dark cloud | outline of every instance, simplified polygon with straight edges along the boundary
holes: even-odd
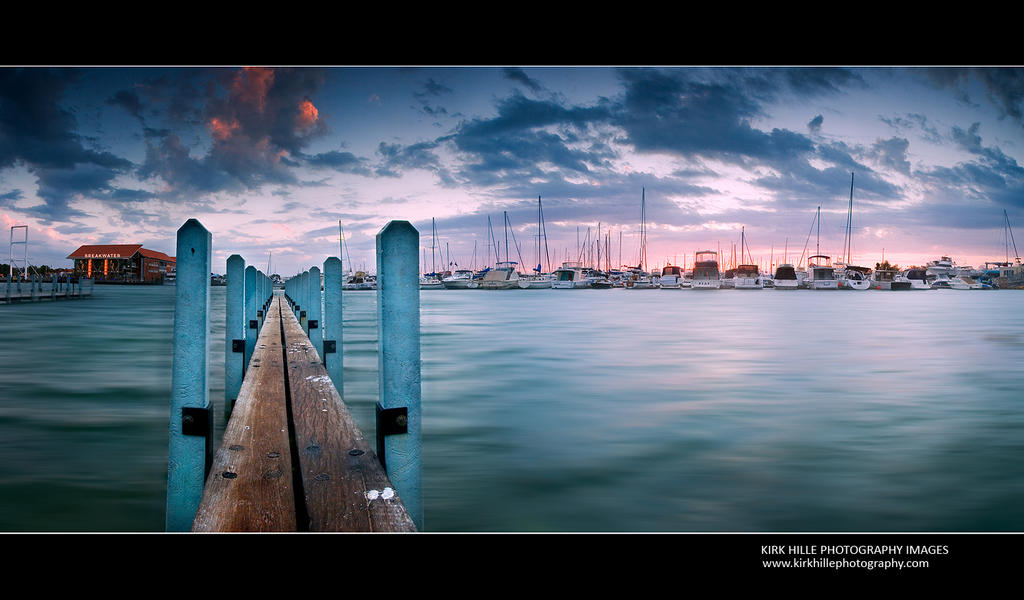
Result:
[[[324,167],[333,169],[340,172],[345,172],[363,175],[370,175],[371,171],[367,164],[366,160],[360,158],[349,152],[337,151],[331,151],[305,157],[306,163],[314,167]]]
[[[543,86],[536,81],[528,77],[522,69],[518,68],[505,68],[503,71],[503,76],[510,80],[515,81],[523,85],[532,91],[539,92],[544,90]]]
[[[972,83],[979,83],[984,91],[984,98],[1000,111],[1001,117],[1008,117],[1020,125],[1024,124],[1024,69],[1017,67],[952,67],[950,68],[928,68],[915,71],[924,74],[925,79],[937,87],[951,90],[959,101],[968,105],[978,105],[978,100],[972,94]]]
[[[130,161],[111,153],[87,148],[85,139],[77,133],[77,123],[74,113],[61,106],[62,96],[69,84],[77,78],[76,70],[18,68],[0,70],[0,168],[23,164],[38,180],[37,194],[44,202],[23,211],[47,223],[82,216],[82,212],[71,208],[69,202],[81,196],[104,196],[112,190],[111,182],[117,175],[129,172],[133,165]]]
[[[6,193],[0,194],[0,207],[9,208],[13,208],[15,202],[23,198],[22,191],[16,189]]]
[[[812,119],[807,125],[809,131],[816,133],[820,132],[823,122],[823,116],[819,114]]]
[[[399,177],[404,171],[412,169],[426,170],[435,174],[439,179],[442,185],[449,186],[454,185],[454,180],[448,170],[434,151],[441,143],[437,141],[432,142],[423,142],[409,145],[393,144],[382,142],[378,145],[377,154],[382,158],[382,162],[375,168],[375,172],[378,176],[389,177]]]
[[[943,144],[947,142],[945,138],[926,116],[918,113],[910,113],[890,118],[884,117],[880,117],[881,121],[901,132],[919,132],[922,137],[927,141],[939,144]]]
[[[143,108],[142,100],[134,90],[119,90],[114,95],[107,99],[107,104],[121,107],[131,115],[142,120],[143,118],[142,112]]]
[[[691,156],[701,156],[745,164],[755,161],[775,162],[791,160],[814,149],[813,143],[803,135],[785,130],[761,131],[751,126],[751,120],[764,114],[761,106],[745,88],[731,83],[707,82],[690,79],[685,72],[666,72],[650,70],[623,70],[621,74],[625,86],[623,109],[619,114],[618,122],[626,130],[629,142],[640,152],[658,152]]]
[[[904,138],[893,137],[887,140],[880,140],[876,141],[872,148],[872,153],[880,165],[891,169],[905,175],[909,175],[911,166],[907,157],[907,153],[909,146],[909,141]]]
[[[266,184],[299,184],[293,169],[309,158],[303,155],[304,148],[327,130],[312,99],[323,82],[324,74],[320,69],[274,69],[252,68],[239,70],[218,70],[205,86],[205,93],[198,96],[204,103],[199,107],[183,103],[181,96],[165,90],[170,81],[152,80],[144,88],[152,99],[161,98],[167,107],[162,113],[171,116],[171,121],[200,119],[209,148],[204,155],[193,156],[191,147],[173,130],[148,129],[146,161],[139,169],[140,176],[162,179],[168,186],[167,198],[187,198],[190,194],[221,191],[234,192],[257,189]],[[329,154],[311,157],[314,162],[321,161],[334,169],[339,167],[338,157]],[[130,95],[115,96],[121,104],[131,106]]]

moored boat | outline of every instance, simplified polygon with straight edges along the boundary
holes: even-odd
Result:
[[[574,289],[587,287],[587,282],[583,275],[581,263],[574,261],[566,261],[557,269],[552,274],[553,276],[550,287],[554,289]]]
[[[682,268],[674,265],[667,265],[663,267],[660,282],[660,289],[681,289],[684,276]]]
[[[777,267],[774,279],[774,288],[782,290],[791,290],[800,288],[800,282],[796,270],[792,264],[784,263]]]
[[[468,289],[473,281],[473,271],[469,269],[458,269],[448,276],[442,279],[443,286],[447,289]]]
[[[927,274],[926,269],[913,267],[904,271],[895,278],[894,283],[900,282],[904,282],[908,284],[904,289],[917,290],[928,290],[932,289],[927,280]],[[895,284],[892,289],[897,289]]]
[[[838,289],[838,280],[836,279],[834,269],[831,264],[829,256],[820,254],[809,257],[808,261],[807,276],[804,282],[805,286],[809,289],[816,290],[829,290]]]
[[[515,268],[517,264],[516,262],[503,261],[496,264],[496,266],[488,271],[483,278],[477,281],[479,285],[479,289],[500,290],[511,289],[519,289],[519,275]]]
[[[872,288],[871,275],[871,269],[866,267],[852,266],[845,266],[843,270],[838,275],[839,289],[866,290]]]
[[[710,250],[696,251],[693,272],[691,283],[691,289],[720,289],[722,284],[717,257],[717,252]]]
[[[753,264],[741,264],[734,270],[733,285],[734,289],[762,289],[764,286],[758,266]]]

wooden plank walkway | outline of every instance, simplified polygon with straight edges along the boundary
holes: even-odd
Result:
[[[414,523],[397,495],[375,453],[358,428],[329,377],[315,348],[282,297],[276,294],[270,306],[219,450],[216,454],[192,528],[196,532],[285,531],[338,532],[415,531]]]

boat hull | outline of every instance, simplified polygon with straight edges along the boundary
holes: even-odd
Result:
[[[698,289],[720,289],[722,286],[722,281],[714,279],[694,279],[691,285],[691,289],[697,290]]]

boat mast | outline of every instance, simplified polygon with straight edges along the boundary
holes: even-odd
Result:
[[[817,224],[816,245],[816,255],[820,255],[820,204],[817,209],[816,220]]]
[[[343,230],[341,225],[341,221],[339,219],[339,243],[341,251],[342,264],[344,265],[344,255],[348,255],[349,259],[349,269],[348,274],[353,274],[353,269],[350,252],[347,251],[347,241],[343,234]],[[344,271],[344,266],[343,267],[343,273]]]
[[[1013,238],[1012,229],[1009,222],[1007,212],[1004,208],[1005,232],[1008,236],[1008,241],[1012,241],[1014,249],[1015,258],[1019,259],[1020,258]],[[1007,257],[1007,263],[1009,263],[1008,256],[1008,250],[1009,246],[1007,243],[1006,247]]]
[[[536,251],[537,261],[538,265],[536,269],[537,273],[540,273],[541,267],[541,256],[540,252],[541,238],[541,223],[540,200],[540,196],[538,196],[538,219],[537,228]]]
[[[844,263],[848,265],[852,260],[852,212],[853,202],[854,180],[854,173],[851,171],[851,185],[847,224],[846,229],[846,242],[843,251],[843,257]]]
[[[645,213],[645,188],[642,188],[641,226],[641,267],[644,272],[647,272],[646,259],[646,236]]]
[[[432,253],[431,259],[432,265],[432,275],[436,276],[436,263],[435,259],[436,257],[434,251],[437,245],[437,238],[435,218],[432,218],[432,247],[431,245]]]
[[[495,264],[500,261],[499,251],[500,251],[494,236],[491,220],[490,216],[488,215],[488,258],[490,255],[490,249],[493,243],[494,250]]]
[[[541,198],[539,195],[538,200],[538,205],[540,216],[541,223],[543,231],[545,255],[547,262],[548,267],[547,272],[552,272],[548,242],[546,234],[546,223],[543,217],[543,212],[541,202]]]

